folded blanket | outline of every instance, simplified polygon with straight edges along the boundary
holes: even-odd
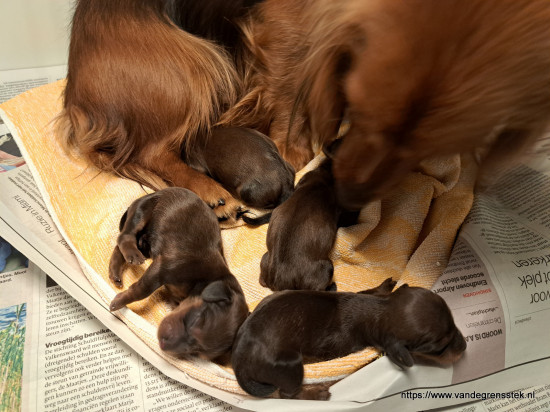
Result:
[[[335,269],[334,275],[339,291],[358,291],[374,287],[390,276],[402,283],[430,288],[446,266],[457,231],[470,209],[473,199],[473,187],[477,167],[470,154],[425,160],[419,171],[410,174],[385,200],[372,202],[361,211],[358,225],[339,229],[332,257]],[[54,217],[77,255],[87,277],[107,305],[118,291],[108,280],[108,262],[117,238],[119,218],[133,200],[145,194],[143,188],[136,183],[97,171],[80,160],[69,157],[61,149],[53,132],[52,121],[61,109],[61,93],[65,83],[61,81],[31,90],[0,105],[6,116],[15,127],[14,132]],[[131,330],[162,356],[191,376],[213,386],[242,394],[231,369],[205,361],[183,361],[164,354],[159,348],[156,337],[156,327],[169,308],[158,292],[143,301],[134,303],[120,312],[121,317]],[[252,310],[271,291],[259,285],[260,259],[267,249],[265,243],[267,225],[256,228],[242,226],[223,230],[222,235],[227,262],[232,272],[239,280]],[[341,379],[377,358],[380,353],[369,348],[340,359],[305,365],[305,378],[308,383]],[[137,280],[145,266],[126,270],[123,276],[125,288]],[[320,162],[319,156],[297,174],[297,180]]]

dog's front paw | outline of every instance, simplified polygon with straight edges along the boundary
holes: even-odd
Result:
[[[245,209],[241,202],[231,197],[230,199],[226,200],[226,204],[215,207],[214,210],[221,224],[225,224],[230,226],[235,224],[242,214]]]
[[[236,199],[225,189],[219,184],[213,180],[205,176],[205,179],[201,185],[191,188],[200,198],[212,208],[218,218],[219,221],[231,224],[235,223],[245,208],[240,201]]]
[[[121,233],[118,238],[117,241],[118,248],[124,259],[127,263],[135,265],[140,265],[145,261],[145,257],[138,248],[137,244],[137,240],[134,234]]]
[[[124,255],[126,261],[130,264],[136,265],[140,265],[144,263],[145,259],[143,255],[140,251],[136,249],[130,253]]]

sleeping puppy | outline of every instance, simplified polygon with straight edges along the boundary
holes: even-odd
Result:
[[[327,157],[317,168],[305,174],[300,180],[292,196],[273,211],[270,224],[268,228],[266,242],[268,251],[262,256],[261,265],[260,284],[275,291],[288,289],[329,290],[337,290],[333,280],[333,265],[329,257],[335,241],[340,217],[347,216],[337,202],[331,168],[332,164],[331,157]],[[324,151],[329,156],[341,141],[337,141]]]
[[[298,170],[312,158],[317,148],[334,138],[345,112],[349,113],[350,131],[335,155],[333,169],[339,202],[348,208],[360,208],[372,199],[381,198],[426,158],[471,152],[480,148],[488,154],[480,159],[483,176],[492,173],[534,144],[550,123],[550,3],[546,0],[413,0],[409,1],[363,0],[267,0],[257,6],[252,16],[243,26],[252,55],[249,61],[251,72],[246,89],[249,93],[235,107],[242,123],[265,124],[284,158]],[[248,120],[242,106],[249,106]]]
[[[414,362],[427,358],[440,364],[449,364],[457,361],[465,350],[466,343],[461,333],[455,325],[451,312],[442,298],[426,289],[404,285],[391,294],[395,282],[389,278],[376,288],[358,293],[336,293],[313,291],[287,291],[274,293],[263,300],[243,324],[236,337],[232,354],[232,364],[239,384],[249,394],[259,397],[267,397],[278,389],[281,398],[315,399],[325,400],[331,396],[324,386],[316,386],[306,389],[302,388],[304,359],[320,361],[344,356],[370,346],[383,350],[392,361],[403,368],[412,366]]]
[[[161,286],[165,286],[172,300],[179,305],[163,319],[158,330],[159,345],[161,349],[177,356],[197,355],[209,359],[215,359],[227,353],[230,349],[237,330],[249,313],[243,292],[236,278],[230,273],[223,255],[220,229],[215,215],[204,202],[189,190],[181,188],[168,188],[145,196],[133,202],[121,220],[121,230],[109,264],[109,277],[116,286],[122,287],[121,275],[125,263],[142,264],[147,256],[154,260],[142,277],[126,290],[117,294],[110,304],[110,310],[115,311],[133,302],[146,298]]]
[[[294,189],[294,181],[295,171],[289,164],[282,159],[275,145],[268,137],[257,131],[245,128],[214,128],[209,138],[202,142],[198,143],[182,154],[184,161],[192,168],[211,177],[222,184],[233,195],[238,198],[248,206],[263,209],[273,209],[288,198]]]

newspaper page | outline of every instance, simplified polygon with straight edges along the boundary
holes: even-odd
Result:
[[[66,64],[65,65],[54,66],[39,68],[33,68],[13,70],[6,70],[0,71],[0,103],[4,102],[29,89],[66,78],[67,68]]]

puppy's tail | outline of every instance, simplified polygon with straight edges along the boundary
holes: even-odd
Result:
[[[247,214],[247,210],[240,216],[244,222],[250,225],[255,226],[259,226],[268,223],[270,220],[272,215],[272,211],[269,212],[263,215],[256,217],[251,217]]]

